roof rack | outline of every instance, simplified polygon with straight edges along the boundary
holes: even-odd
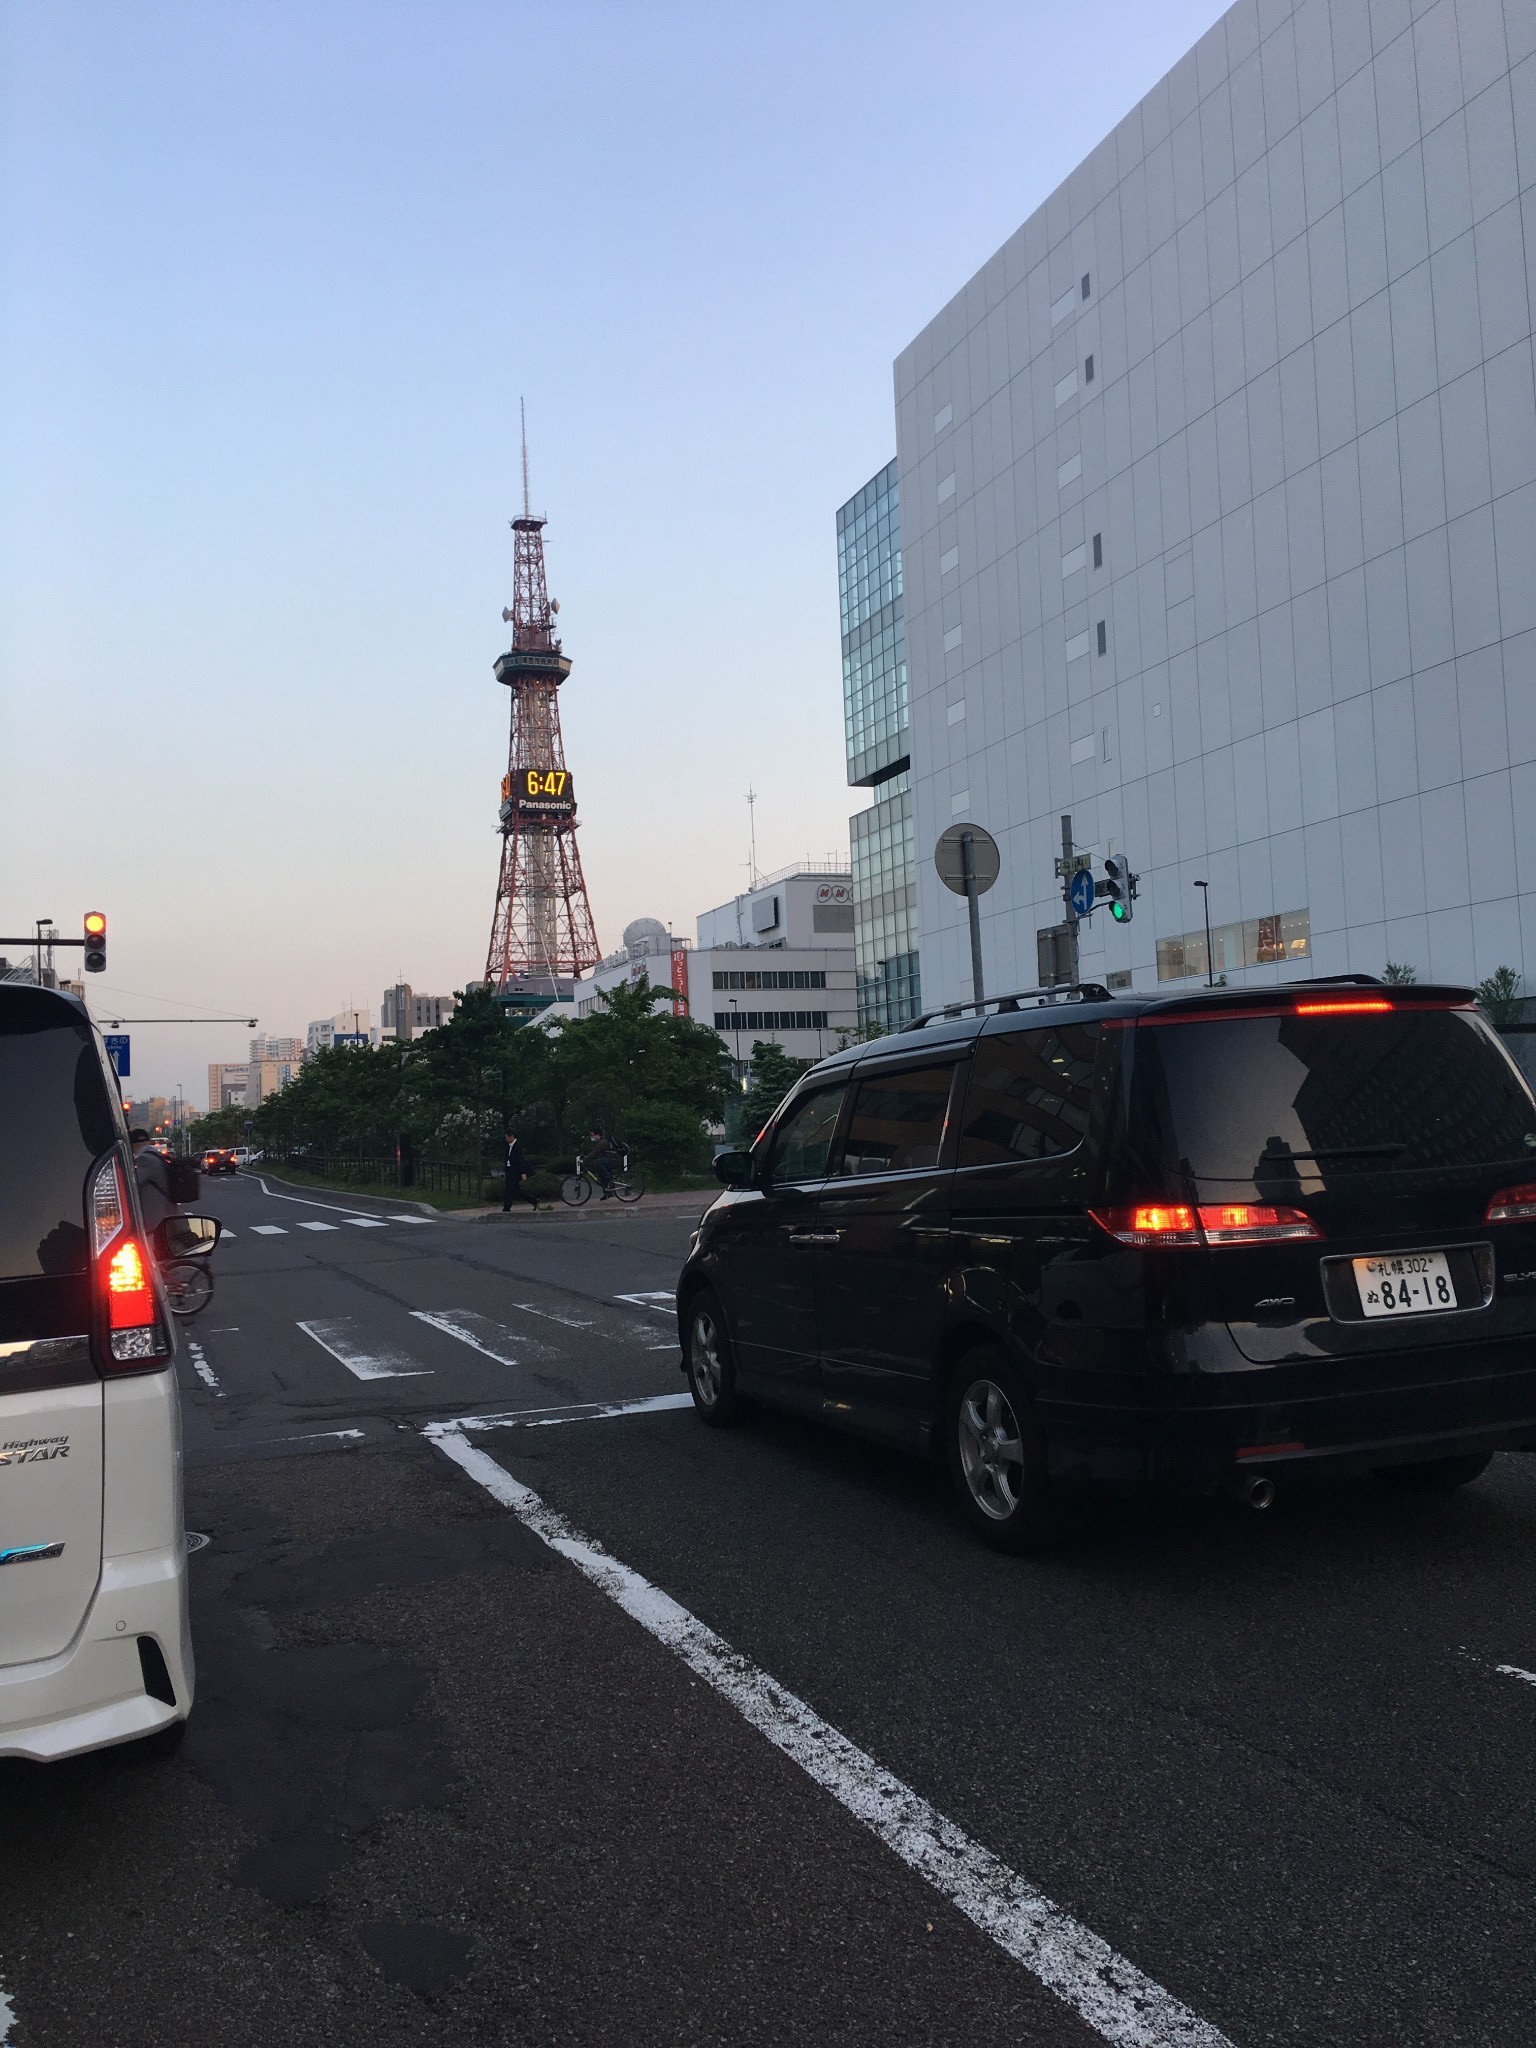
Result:
[[[984,1012],[992,1008],[1000,1014],[1016,1012],[1029,1001],[1045,1007],[1067,999],[1083,1002],[1112,1001],[1113,997],[1108,987],[1096,982],[1060,983],[1050,988],[1034,988],[976,1000],[946,1004],[918,1017],[907,1029],[919,1029],[938,1021],[957,1019],[969,1012]]]

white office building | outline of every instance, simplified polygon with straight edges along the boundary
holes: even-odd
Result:
[[[1063,917],[1053,866],[1067,812],[1078,848],[1126,852],[1141,881],[1132,923],[1082,926],[1081,972],[1122,987],[1193,986],[1207,973],[1200,881],[1208,882],[1215,969],[1235,981],[1413,966],[1422,979],[1479,980],[1503,964],[1536,978],[1536,401],[1531,344],[1536,265],[1536,6],[1529,0],[1240,0],[1052,194],[897,359],[896,400],[919,939],[925,1005],[970,993],[966,906],[932,872],[933,842],[955,820],[985,825],[1001,844],[1002,876],[980,907],[987,986],[1003,991],[1037,982],[1041,932]]]

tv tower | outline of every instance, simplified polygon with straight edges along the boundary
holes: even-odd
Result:
[[[548,597],[542,539],[545,519],[530,512],[525,412],[522,418],[523,514],[511,522],[514,535],[514,602],[501,616],[512,625],[512,645],[494,664],[495,677],[511,691],[510,744],[499,813],[503,847],[485,979],[492,992],[533,1010],[568,992],[568,983],[597,963],[600,956],[577,844],[577,817],[573,781],[565,762],[557,693],[572,666],[553,630],[559,604]]]

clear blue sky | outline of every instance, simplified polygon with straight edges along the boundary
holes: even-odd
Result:
[[[506,640],[520,393],[528,399],[534,504],[549,514],[549,574],[575,670],[562,698],[592,900],[604,948],[640,913],[692,934],[694,916],[745,883],[747,785],[757,788],[760,865],[843,849],[857,796],[843,785],[834,509],[893,454],[892,357],[1221,11],[1215,0],[801,4],[542,4],[9,0],[0,21],[0,609],[0,931],[107,909],[113,962],[95,1008],[227,1007],[286,1035],[401,976],[434,993],[482,971],[494,890],[507,707],[490,667]],[[203,1096],[207,1060],[243,1056],[244,1030],[139,1032],[134,1084]]]

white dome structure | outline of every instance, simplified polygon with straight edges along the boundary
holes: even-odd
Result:
[[[665,924],[654,918],[643,917],[632,921],[623,930],[622,943],[626,953],[631,957],[665,954],[671,949],[671,936]]]

